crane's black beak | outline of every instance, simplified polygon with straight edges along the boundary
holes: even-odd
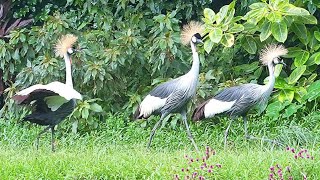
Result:
[[[202,44],[203,44],[203,41],[201,39],[197,39],[197,43]]]
[[[74,52],[82,52],[84,50],[88,48],[79,48],[74,50],[76,51]]]
[[[287,66],[281,58],[281,61],[278,63],[281,64],[286,67]]]

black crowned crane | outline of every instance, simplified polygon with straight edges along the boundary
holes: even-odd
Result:
[[[181,35],[181,42],[185,45],[190,44],[192,51],[193,57],[193,61],[192,66],[188,73],[184,75],[161,84],[156,87],[146,96],[137,109],[134,116],[137,119],[146,119],[150,116],[154,114],[161,114],[160,120],[156,123],[151,132],[149,140],[148,147],[149,148],[156,130],[166,116],[167,116],[171,113],[180,113],[185,124],[188,136],[197,151],[199,151],[190,131],[187,121],[187,104],[191,98],[195,95],[198,82],[199,70],[199,58],[198,54],[196,50],[196,44],[201,43],[202,39],[200,34],[203,32],[203,26],[198,22],[193,21],[188,24],[184,26]]]
[[[245,136],[249,139],[254,137],[248,135],[247,128],[247,120],[246,116],[248,111],[255,105],[261,105],[267,102],[270,95],[274,87],[275,81],[275,77],[274,72],[276,64],[284,64],[280,57],[287,54],[287,50],[281,45],[273,45],[268,46],[262,50],[260,56],[260,60],[262,64],[267,66],[269,71],[269,82],[264,85],[260,85],[251,83],[233,87],[227,88],[222,91],[212,98],[199,105],[194,111],[192,117],[193,120],[198,121],[205,118],[210,118],[218,114],[226,114],[231,116],[231,120],[225,132],[224,142],[226,148],[227,141],[228,131],[233,121],[236,116],[242,116],[244,121]]]
[[[76,104],[75,99],[82,99],[82,95],[72,88],[73,86],[71,70],[71,55],[78,50],[72,48],[73,44],[77,41],[77,37],[73,35],[69,34],[63,36],[58,42],[55,49],[56,55],[60,57],[64,57],[65,64],[66,70],[66,84],[57,81],[44,85],[40,84],[36,84],[17,93],[13,97],[17,104],[30,105],[34,108],[31,114],[28,115],[23,118],[23,121],[28,121],[40,125],[47,126],[44,130],[39,133],[37,137],[37,148],[38,150],[39,140],[40,136],[48,130],[51,129],[52,137],[51,136],[52,151],[54,151],[54,127],[67,117],[74,109]]]

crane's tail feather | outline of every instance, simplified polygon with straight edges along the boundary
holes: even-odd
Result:
[[[136,110],[133,116],[134,119],[142,119],[140,115],[140,105],[139,105]]]
[[[208,102],[209,101],[206,101],[197,106],[192,115],[192,120],[197,121],[199,121],[207,117],[205,117],[204,109],[205,111],[205,107]]]

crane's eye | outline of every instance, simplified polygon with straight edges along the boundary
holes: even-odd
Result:
[[[73,48],[68,48],[67,52],[68,52],[69,55],[73,54],[74,52]]]

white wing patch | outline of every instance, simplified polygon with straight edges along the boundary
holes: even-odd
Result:
[[[45,97],[44,100],[48,106],[48,108],[49,108],[53,111],[55,111],[62,105],[67,102],[69,101],[64,98],[60,96],[48,96],[50,97]]]
[[[204,110],[204,114],[206,118],[208,118],[212,117],[216,114],[218,114],[226,111],[230,109],[234,104],[236,100],[234,101],[229,102],[225,101],[215,100],[217,99],[212,99],[205,105]]]
[[[154,111],[159,109],[163,107],[165,105],[166,101],[167,98],[161,99],[161,98],[149,95],[148,94],[142,102],[141,101],[140,108],[140,114],[139,116],[143,115],[143,117],[149,117]]]
[[[38,84],[34,85],[19,92],[15,95],[25,96],[29,95],[29,94],[38,89],[43,89],[48,90],[54,92],[58,94],[62,97],[68,101],[71,99],[82,99],[82,97],[80,93],[73,89],[73,87],[57,81],[53,82],[52,82],[46,85]]]

